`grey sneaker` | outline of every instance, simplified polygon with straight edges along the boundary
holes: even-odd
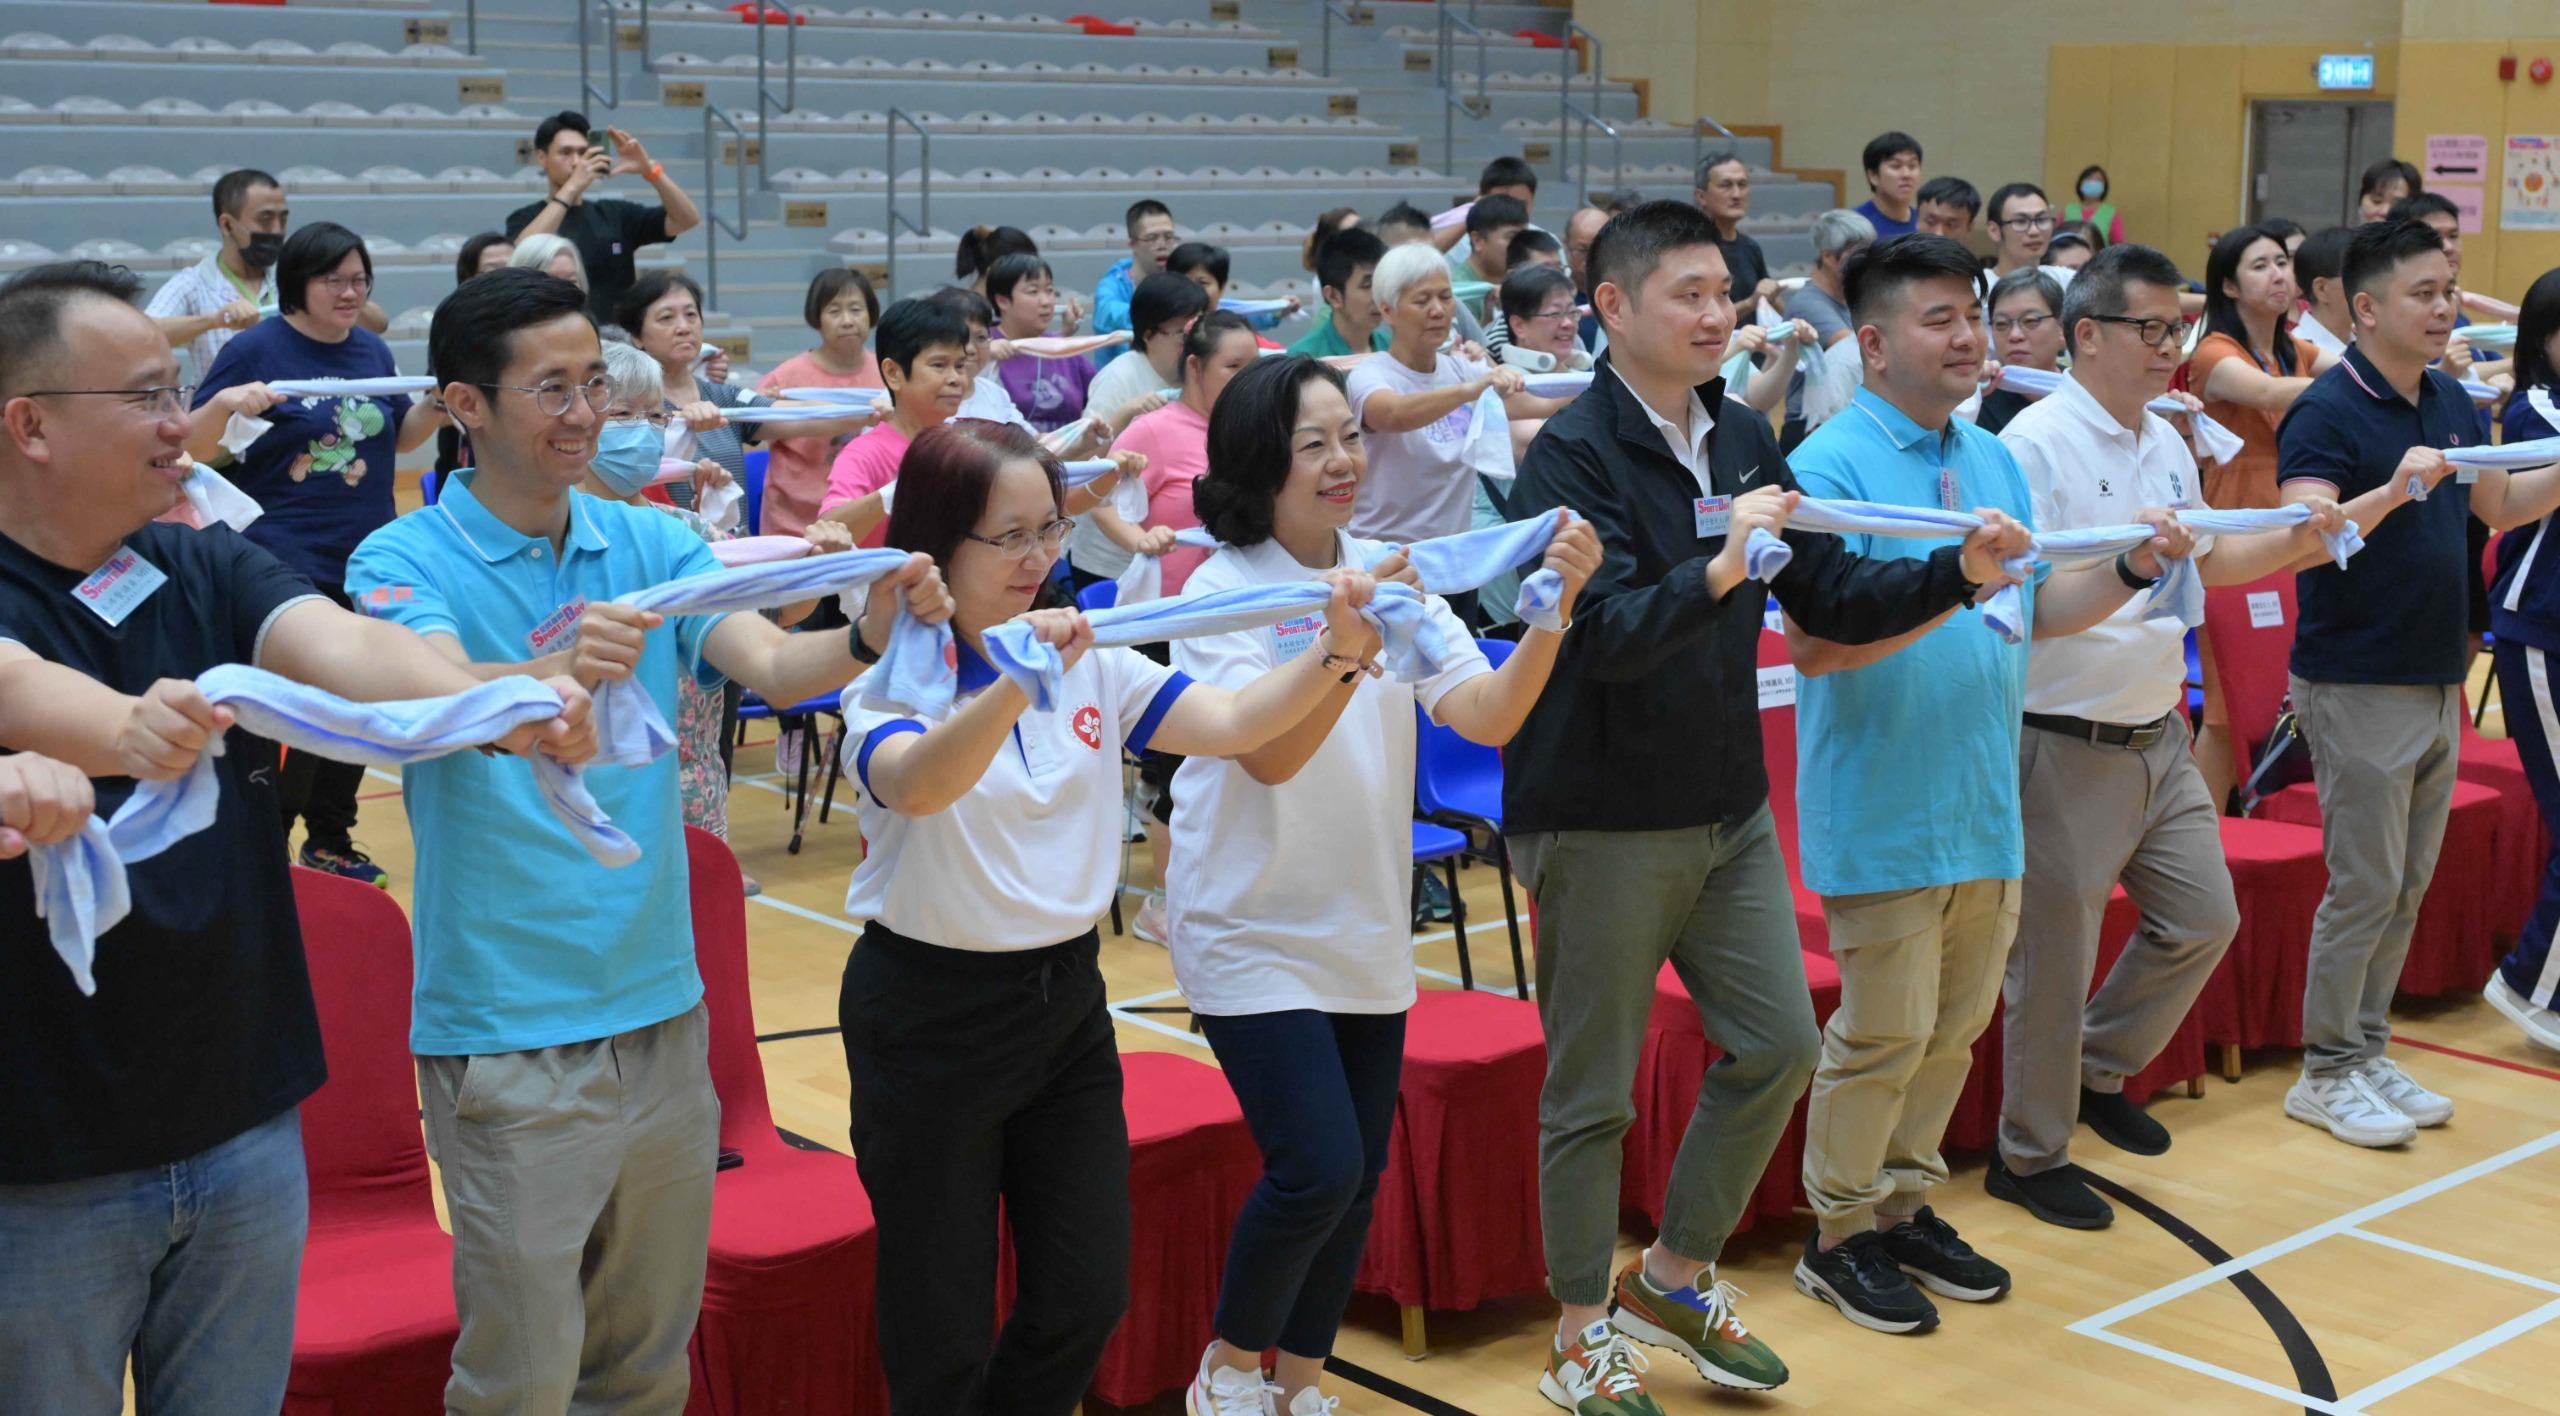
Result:
[[[2502,973],[2493,973],[2484,991],[2485,999],[2503,1015],[2516,1024],[2530,1043],[2549,1050],[2560,1051],[2560,1012],[2536,1004],[2528,997],[2515,991],[2506,981]]]
[[[2327,1130],[2336,1139],[2361,1147],[2382,1148],[2404,1144],[2413,1139],[2416,1127],[2412,1120],[2380,1095],[2360,1072],[2326,1076],[2303,1075],[2287,1092],[2283,1107],[2289,1117]]]
[[[2423,1087],[2388,1058],[2377,1058],[2362,1069],[2361,1076],[2383,1100],[2399,1111],[2419,1128],[2431,1128],[2445,1124],[2453,1117],[2455,1107],[2452,1100]]]

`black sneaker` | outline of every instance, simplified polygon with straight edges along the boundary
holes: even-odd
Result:
[[[1849,1321],[1874,1331],[1898,1334],[1930,1331],[1939,1323],[1937,1309],[1885,1252],[1882,1234],[1870,1231],[1853,1235],[1827,1251],[1820,1248],[1820,1234],[1807,1237],[1805,1254],[1794,1270],[1794,1284],[1801,1293],[1834,1306]]]
[[[2066,1165],[2024,1177],[2008,1171],[1995,1155],[1986,1174],[1986,1191],[1992,1197],[2022,1206],[2034,1217],[2051,1224],[2072,1229],[2093,1230],[2110,1226],[2114,1217],[2112,1206],[2088,1184],[2078,1166]]]
[[[1881,1234],[1881,1248],[1888,1258],[1933,1293],[1965,1302],[1990,1302],[2007,1295],[2012,1285],[2011,1275],[1999,1265],[1978,1254],[1954,1228],[1925,1205],[1917,1213]]]
[[[2131,1102],[2120,1092],[2099,1092],[2083,1086],[2078,1117],[2100,1137],[2118,1149],[2137,1155],[2152,1156],[2164,1153],[2171,1145],[2170,1132],[2143,1108]]]
[[[305,867],[378,888],[388,889],[387,872],[373,862],[364,852],[350,844],[343,847],[316,846],[306,842],[300,850],[299,861]]]

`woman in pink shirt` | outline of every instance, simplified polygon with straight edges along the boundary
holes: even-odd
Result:
[[[881,389],[879,361],[863,346],[880,315],[877,297],[867,277],[857,270],[838,268],[820,272],[809,285],[804,304],[804,320],[822,338],[818,347],[782,362],[758,384],[759,391],[773,396],[789,388]],[[815,518],[825,497],[831,467],[842,444],[830,437],[800,436],[772,439],[763,497],[761,528],[766,534],[797,535]]]
[[[1136,528],[1103,505],[1092,514],[1097,525],[1116,542],[1133,552],[1163,557],[1162,593],[1178,595],[1191,572],[1208,557],[1208,550],[1174,545],[1176,532],[1200,525],[1192,500],[1192,483],[1207,471],[1208,418],[1219,394],[1237,374],[1259,358],[1259,344],[1250,325],[1242,315],[1213,310],[1194,323],[1183,339],[1181,399],[1134,420],[1114,445],[1116,451],[1136,452],[1147,458],[1142,480],[1147,492],[1147,515]]]

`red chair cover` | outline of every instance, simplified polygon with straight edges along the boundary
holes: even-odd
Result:
[[[1388,1162],[1376,1196],[1371,1231],[1357,1279],[1359,1289],[1386,1293],[1401,1305],[1443,1310],[1471,1309],[1491,1298],[1541,1289],[1546,1281],[1538,1203],[1538,1098],[1547,1062],[1542,1027],[1534,1004],[1476,991],[1424,988],[1408,1017],[1403,1073]]]
[[[690,1347],[694,1386],[686,1410],[694,1416],[828,1413],[882,1416],[890,1409],[878,1354],[875,1299],[876,1231],[853,1161],[837,1153],[799,1149],[781,1140],[772,1120],[755,1033],[741,877],[727,845],[707,833],[687,828],[692,918],[710,1023],[710,1064],[721,1107],[720,1145],[742,1153],[745,1163],[716,1175],[709,1255],[700,1321]]]
[[[2551,849],[2551,838],[2523,769],[2517,745],[2510,739],[2490,739],[2479,733],[2466,712],[2461,723],[2459,778],[2463,782],[2493,790],[2498,796],[2496,861],[2493,870],[2496,892],[2491,902],[2493,934],[2500,945],[2512,943],[2537,899],[2539,882]]]
[[[300,1108],[310,1196],[310,1228],[301,1269],[292,1368],[282,1410],[290,1416],[432,1416],[440,1411],[458,1327],[452,1291],[452,1245],[436,1218],[419,1116],[416,1076],[408,1044],[412,955],[409,926],[397,902],[380,889],[295,866],[292,876],[307,958],[329,1072],[328,1081]]]
[[[2301,1000],[2307,979],[2307,951],[2312,922],[2327,879],[2319,831],[2299,824],[2227,816],[2220,821],[2223,848],[2239,907],[2240,929],[2200,996],[2194,1014],[2208,1043],[2257,1047],[2301,1045]]]

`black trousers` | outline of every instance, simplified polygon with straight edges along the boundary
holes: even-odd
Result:
[[[895,1416],[1072,1416],[1090,1384],[1105,1346],[1128,1306],[1131,1229],[1128,1145],[1118,1058],[1093,934],[1030,952],[986,953],[945,948],[901,936],[873,922],[850,953],[840,994],[840,1018],[851,1079],[851,1141],[878,1226],[878,1332]],[[1011,1230],[1018,1280],[1014,1305],[1001,1333],[993,1332],[999,1220]]]
[[[269,742],[265,745],[271,765],[282,759],[275,772],[283,827],[289,837],[298,820],[307,827],[308,845],[331,850],[348,850],[358,815],[357,797],[363,784],[365,768],[360,764],[340,762],[306,752],[288,752]],[[314,588],[343,608],[353,608],[341,585],[318,585]]]

